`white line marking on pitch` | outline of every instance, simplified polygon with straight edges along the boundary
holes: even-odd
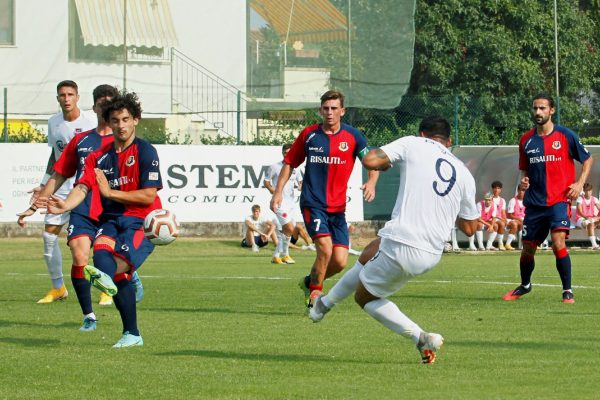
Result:
[[[278,277],[252,276],[195,276],[191,275],[179,276],[144,275],[139,274],[142,279],[192,279],[215,280],[292,280],[298,278]],[[490,281],[467,281],[445,280],[435,280],[431,281],[423,280],[412,280],[411,283],[428,283],[451,284],[463,285],[465,284],[488,285],[517,285],[520,283],[512,282]],[[47,277],[47,274],[28,274],[12,272],[9,272],[5,274],[9,276],[30,275]],[[550,288],[563,287],[559,284],[554,284],[534,283],[534,286],[539,287],[552,287]],[[573,289],[600,289],[598,286],[573,285]],[[329,279],[333,281],[337,281],[337,278]]]

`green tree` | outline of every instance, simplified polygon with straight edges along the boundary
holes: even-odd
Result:
[[[554,21],[553,2],[542,0],[499,0],[482,2],[478,0],[449,0],[442,2],[431,0],[417,0],[415,59],[409,94],[430,96],[455,95],[479,98],[477,110],[470,110],[476,120],[482,120],[494,126],[507,126],[507,121],[522,126],[531,125],[523,103],[539,92],[555,93]],[[597,20],[577,4],[568,0],[558,0],[559,42],[559,76],[562,124],[578,127],[585,117],[590,115],[589,109],[580,106],[598,87],[600,80],[600,58]]]

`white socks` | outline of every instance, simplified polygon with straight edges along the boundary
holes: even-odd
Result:
[[[591,243],[592,247],[598,247],[596,240],[596,237],[594,236],[590,236],[588,237]]]
[[[359,279],[359,275],[363,267],[363,265],[357,260],[353,267],[346,272],[342,277],[331,289],[327,295],[321,297],[321,300],[327,308],[331,308],[336,304],[340,302],[355,292]]]
[[[500,247],[504,246],[503,245],[504,234],[497,234],[497,238],[498,246]]]
[[[273,257],[279,257],[281,253],[282,249],[284,236],[282,232],[277,230],[276,229],[276,234],[278,241],[277,246],[275,246],[275,249],[273,253]]]
[[[451,230],[451,240],[453,249],[457,249],[459,248],[457,240],[456,226]]]
[[[364,306],[364,310],[371,316],[389,329],[401,335],[412,339],[415,344],[418,344],[419,339],[422,329],[399,310],[396,304],[386,299],[380,299],[369,302]]]
[[[506,244],[510,246],[512,242],[515,238],[515,235],[513,234],[508,234],[506,242]]]
[[[46,232],[43,232],[44,253],[44,257],[50,277],[51,277],[53,288],[59,289],[64,285],[62,269],[62,256],[60,248],[58,244],[58,236],[54,234]]]
[[[477,230],[475,234],[477,240],[478,246],[479,250],[480,249],[484,248],[483,243],[483,231],[481,230]]]
[[[494,241],[497,235],[497,233],[495,232],[491,232],[488,237],[488,239],[486,247],[488,249],[492,248],[493,246]],[[483,231],[482,234],[483,236]]]
[[[283,238],[281,251],[281,255],[284,256],[288,256],[289,254],[289,247],[291,240],[291,236],[286,236],[286,235],[282,233],[282,238]]]

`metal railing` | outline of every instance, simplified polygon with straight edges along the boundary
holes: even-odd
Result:
[[[246,101],[241,91],[233,85],[224,80],[176,49],[171,48],[171,102],[173,111],[179,114],[190,114],[199,116],[202,120],[221,135],[235,138],[238,144],[244,137]]]

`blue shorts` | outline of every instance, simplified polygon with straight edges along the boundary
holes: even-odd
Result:
[[[130,216],[121,216],[114,219],[102,222],[97,237],[104,236],[112,238],[115,242],[115,255],[126,261],[128,265],[137,270],[152,252],[155,246],[145,236],[143,230],[143,225],[144,219]]]
[[[349,247],[349,237],[348,228],[344,212],[333,213],[314,208],[306,207],[302,207],[302,214],[307,231],[310,237],[314,239],[323,236],[331,236],[332,242],[334,246]]]
[[[263,241],[261,236],[260,235],[258,236],[254,236],[254,240],[256,245],[261,248],[267,245],[268,243],[268,241]],[[241,245],[243,247],[248,247],[248,248],[252,247],[252,244],[249,245],[246,240],[246,238],[244,238],[243,240],[242,238]]]
[[[84,215],[71,213],[67,230],[67,242],[82,236],[88,236],[92,242],[95,238],[100,225],[100,223],[91,219],[91,218],[84,216]]]
[[[545,240],[549,232],[559,230],[565,230],[568,238],[570,227],[570,214],[571,208],[569,204],[565,202],[561,202],[548,207],[543,207],[527,206],[525,214],[523,228],[523,235],[522,240],[525,241],[535,242],[537,245]]]

